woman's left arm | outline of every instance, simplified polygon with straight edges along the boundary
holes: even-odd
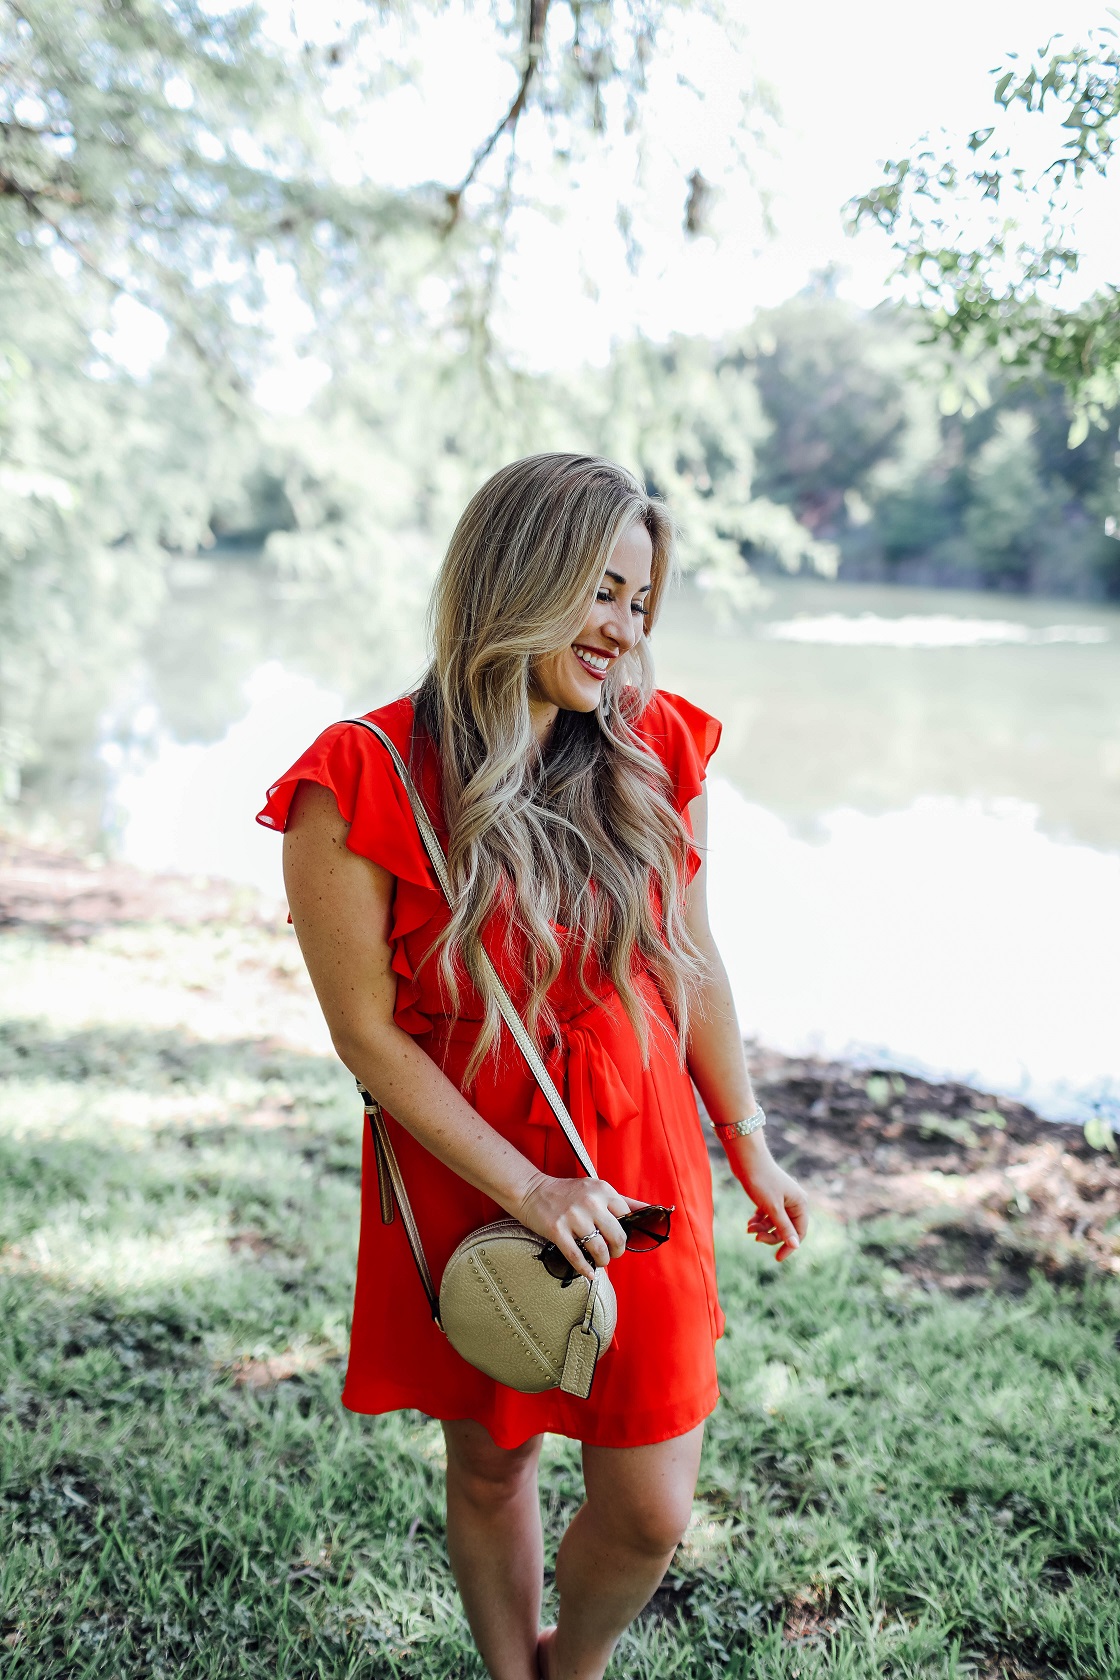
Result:
[[[707,971],[690,1025],[687,1060],[690,1072],[713,1123],[733,1123],[751,1114],[756,1106],[729,981],[710,928],[706,900],[706,864],[704,856],[707,834],[706,791],[689,804],[693,833],[701,854],[701,866],[689,886],[686,901],[686,924],[703,955]],[[806,1198],[799,1184],[773,1160],[761,1128],[746,1136],[732,1139],[724,1144],[733,1171],[757,1209],[746,1229],[760,1241],[776,1247],[776,1259],[782,1261],[796,1249],[808,1226]]]

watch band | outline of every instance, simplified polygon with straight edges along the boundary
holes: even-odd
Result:
[[[750,1135],[766,1124],[766,1116],[761,1106],[757,1104],[751,1115],[732,1123],[713,1123],[713,1128],[721,1141],[727,1142],[734,1138]]]

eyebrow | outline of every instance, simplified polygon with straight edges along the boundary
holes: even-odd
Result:
[[[625,587],[626,583],[626,578],[609,570],[608,570],[603,574],[617,584]],[[635,592],[641,594],[647,593],[651,589],[651,584],[646,584]]]

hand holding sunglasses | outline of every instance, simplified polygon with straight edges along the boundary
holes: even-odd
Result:
[[[650,1252],[668,1241],[671,1231],[671,1216],[675,1207],[654,1204],[633,1211],[619,1218],[618,1222],[625,1234],[627,1252],[641,1253]],[[541,1250],[539,1258],[551,1276],[562,1282],[565,1287],[579,1275],[573,1266],[556,1244],[547,1242]]]

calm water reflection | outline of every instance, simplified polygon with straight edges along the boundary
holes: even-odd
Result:
[[[961,591],[898,589],[791,580],[774,587],[774,599],[744,632],[711,627],[702,601],[681,597],[656,639],[660,678],[725,719],[719,767],[743,792],[809,834],[824,814],[844,805],[875,813],[898,809],[924,794],[1016,798],[1036,806],[1045,832],[1103,847],[1120,847],[1120,610],[1075,603],[1028,600]],[[1084,640],[1010,640],[1054,632],[1092,637]],[[886,641],[891,624],[901,627],[903,646]],[[822,639],[790,639],[797,632]]]
[[[695,592],[675,599],[655,641],[660,681],[722,717],[726,728],[711,787],[712,910],[746,1029],[781,1047],[853,1054],[964,1077],[1027,1096],[1052,1114],[1120,1113],[1120,1000],[1115,953],[1120,950],[1120,611],[977,594],[778,580],[767,608],[740,625],[721,627]],[[122,851],[149,866],[234,875],[279,893],[279,844],[250,821],[266,785],[329,720],[400,692],[419,665],[419,644],[405,632],[388,644],[339,608],[292,605],[263,588],[252,567],[188,570],[167,621],[152,644],[150,751],[118,756],[115,804]]]

